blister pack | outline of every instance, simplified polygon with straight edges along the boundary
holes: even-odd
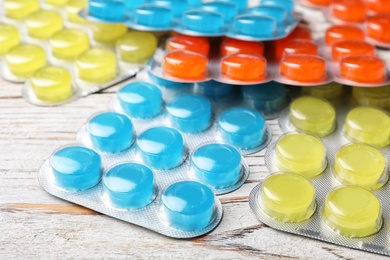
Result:
[[[284,134],[266,149],[265,162],[270,175],[252,190],[249,201],[252,210],[259,220],[276,229],[336,244],[385,255],[390,255],[387,244],[389,233],[390,203],[387,195],[389,191],[390,119],[389,112],[372,106],[359,106],[358,104],[380,105],[389,110],[388,98],[389,86],[374,89],[354,87],[343,91],[341,86],[333,85],[327,91],[322,87],[312,92],[312,96],[302,96],[297,98],[280,114],[279,123]],[[341,97],[344,102],[338,102],[336,97]],[[380,97],[374,93],[385,93]],[[319,97],[330,99],[328,101]]]
[[[224,194],[239,188],[249,176],[249,169],[242,155],[255,152],[265,148],[271,139],[271,133],[262,115],[254,110],[240,106],[240,100],[235,98],[239,90],[230,85],[218,83],[177,83],[157,79],[158,85],[142,81],[133,82],[121,88],[109,104],[110,110],[93,115],[80,130],[77,135],[77,144],[59,148],[42,166],[38,175],[39,182],[45,190],[56,196],[128,222],[147,228],[164,235],[179,238],[195,237],[207,233],[217,226],[222,217],[222,209],[221,204],[214,194]],[[266,97],[252,90],[247,93],[247,99],[254,98],[263,99],[263,106],[281,105],[279,100],[267,104]],[[155,83],[155,78],[149,78],[146,71],[136,76]],[[284,85],[279,88],[284,92]]]
[[[30,102],[37,105],[59,105],[101,90],[128,79],[141,69],[157,48],[158,40],[154,34],[146,32],[128,31],[125,25],[94,23],[80,23],[80,29],[68,28],[66,21],[71,22],[72,15],[60,12],[63,3],[46,1],[41,8],[46,8],[51,3],[53,8],[41,9],[40,2],[35,0],[23,1],[6,0],[0,18],[5,23],[0,24],[0,55],[1,59],[0,68],[1,77],[8,81],[20,83],[25,82],[22,92],[23,97]],[[71,0],[68,4],[72,6]]]
[[[166,31],[173,30],[182,34],[198,36],[209,36],[213,37],[226,35],[232,38],[257,41],[270,40],[282,38],[286,36],[296,27],[300,19],[300,15],[294,12],[294,2],[289,0],[271,0],[261,1],[259,6],[248,9],[248,1],[244,0],[226,0],[210,1],[203,3],[198,0],[166,0],[136,1],[116,1],[90,0],[88,6],[88,8],[80,12],[81,16],[92,21],[100,21],[112,23],[125,23],[131,28],[144,31]],[[263,30],[257,30],[260,26]]]

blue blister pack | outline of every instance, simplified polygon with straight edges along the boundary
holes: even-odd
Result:
[[[80,15],[90,20],[111,23],[126,23],[129,27],[137,30],[152,31],[166,31],[173,30],[181,34],[197,36],[228,36],[232,38],[255,41],[262,41],[279,39],[285,37],[296,27],[300,20],[300,15],[294,11],[294,1],[288,0],[269,0],[261,1],[259,6],[249,8],[249,3],[245,0],[216,0],[203,3],[197,0],[151,0],[137,1],[133,3],[128,3],[128,1],[112,0],[107,1],[97,0],[91,0],[89,4],[89,8],[80,12]],[[262,27],[262,31],[257,29]]]

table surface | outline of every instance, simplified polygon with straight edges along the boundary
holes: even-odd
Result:
[[[255,259],[284,258],[369,259],[381,256],[347,248],[273,230],[256,219],[250,210],[248,202],[248,196],[252,188],[267,175],[264,159],[264,151],[245,157],[250,167],[250,176],[244,185],[236,191],[219,197],[223,205],[224,215],[220,225],[210,233],[195,239],[179,240],[166,237],[140,227],[120,221],[54,197],[43,190],[37,180],[37,171],[46,158],[59,146],[75,142],[76,132],[91,114],[107,109],[108,100],[118,91],[118,86],[59,107],[37,107],[26,102],[21,96],[21,86],[0,81],[0,238],[0,259],[41,258],[195,258]],[[281,134],[277,120],[267,121],[273,131],[273,141]]]

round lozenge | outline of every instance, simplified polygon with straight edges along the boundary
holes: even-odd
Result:
[[[221,62],[220,69],[224,76],[231,79],[235,80],[244,81],[249,81],[262,80],[266,78],[267,74],[267,60],[263,56],[255,55],[240,53],[236,53],[222,58]]]
[[[304,96],[294,100],[290,106],[289,118],[291,123],[296,127],[301,130],[315,134],[321,137],[326,136],[333,132],[335,128],[336,115],[336,111],[330,102],[322,99],[310,96]]]
[[[225,37],[222,42],[221,44],[220,51],[220,56],[223,57],[229,55],[238,53],[242,53],[256,55],[263,55],[264,53],[264,45],[262,42],[254,41],[246,41],[230,38]]]
[[[164,72],[171,76],[187,80],[202,80],[206,78],[207,74],[207,69],[208,61],[207,57],[197,53],[188,51],[172,51],[165,55],[162,65]]]
[[[64,101],[72,97],[74,93],[72,86],[72,79],[71,75],[68,70],[58,67],[53,66],[49,66],[38,70],[33,73],[29,79],[30,85],[37,98],[44,101],[53,102],[59,102]]]
[[[79,55],[89,49],[90,45],[88,35],[84,32],[79,30],[73,29],[66,29],[59,32],[52,36],[49,40],[53,56],[59,59],[67,60],[72,61],[76,59]]]
[[[17,28],[13,26],[4,24],[0,24],[0,55],[4,54],[13,47],[14,47],[20,43],[20,39],[21,37],[19,32]]]
[[[118,92],[118,96],[121,106],[130,117],[139,118],[150,118],[157,115],[161,111],[162,107],[162,94],[157,86],[149,83],[143,82],[132,82],[121,88]]]
[[[361,143],[355,143],[346,145],[339,149],[336,155],[333,170],[333,174],[342,184],[349,185],[356,185],[370,190],[379,189],[388,181],[387,163],[385,158],[381,152],[375,148],[369,145]]]
[[[274,81],[256,85],[242,86],[241,91],[243,95],[244,100],[246,104],[255,109],[264,113],[265,114],[278,112],[285,106],[286,102],[286,91],[285,86],[281,84]]]
[[[94,150],[80,146],[69,146],[57,150],[50,158],[50,164],[56,184],[62,188],[69,190],[79,191],[88,189],[98,184],[101,178],[101,158]]]
[[[319,98],[330,99],[336,98],[340,96],[343,92],[343,85],[340,84],[335,82],[332,82],[327,84],[316,86],[311,86],[303,87],[301,90],[304,95],[308,95]]]
[[[89,24],[89,21],[85,19],[78,15],[78,14],[81,10],[86,8],[88,3],[88,0],[69,0],[66,5],[65,8],[67,16],[69,22],[80,25]]]
[[[334,61],[338,61],[345,57],[352,56],[361,55],[374,56],[375,54],[375,47],[367,42],[361,41],[348,40],[346,41],[340,41],[332,45],[332,57]]]
[[[390,2],[386,0],[366,0],[366,3],[368,10],[377,13],[382,13],[386,14],[390,13]]]
[[[390,108],[390,86],[384,86],[382,87],[369,88],[359,87],[353,87],[352,90],[352,95],[359,105],[374,106],[382,108]]]
[[[45,40],[49,39],[52,36],[57,32],[63,29],[64,25],[63,19],[61,15],[57,11],[47,10],[41,10],[34,13],[27,17],[25,21],[29,36],[35,38]]]
[[[390,15],[388,14],[383,14],[385,15],[380,15],[372,16],[367,18],[366,27],[366,32],[368,36],[377,41],[386,43],[390,43],[390,32],[389,34],[390,26]]]
[[[182,136],[179,131],[173,128],[168,127],[158,126],[149,129],[141,133],[137,140],[137,145],[140,151],[143,161],[148,165],[155,169],[162,170],[167,170],[173,168],[177,166],[183,161],[184,147],[184,141]]]
[[[4,8],[6,16],[13,19],[18,20],[22,20],[24,19],[29,15],[39,10],[40,8],[40,4],[39,0],[4,0],[3,3]]]
[[[92,48],[83,53],[79,55],[75,62],[77,72],[80,79],[88,82],[95,83],[103,83],[112,80],[116,77],[117,73],[117,62],[115,54],[111,51],[107,49],[99,48]]]
[[[130,119],[125,115],[114,112],[105,112],[94,116],[88,122],[86,126],[88,133],[93,145],[98,149],[103,152],[112,153],[117,153],[122,151],[128,148],[132,145],[133,141],[133,125]]]
[[[340,62],[340,77],[348,80],[355,81],[359,83],[372,84],[376,84],[383,83],[387,79],[387,75],[386,66],[385,62],[378,58],[373,56],[350,56],[343,58]]]
[[[277,142],[275,149],[275,162],[277,166],[281,171],[297,173],[309,178],[315,177],[323,172],[326,166],[326,152],[325,147],[321,140],[313,135],[304,133],[291,133],[281,136]]]
[[[295,54],[284,57],[281,62],[280,69],[280,74],[290,80],[307,83],[314,83],[323,81],[327,78],[326,71],[326,63],[324,59],[318,56],[298,54]]]
[[[152,57],[157,47],[157,39],[152,33],[146,32],[135,31],[131,31],[120,37],[116,42],[116,46],[118,54],[121,60],[126,62],[133,63],[145,63],[148,59]]]
[[[196,149],[191,158],[191,165],[195,176],[202,182],[216,189],[221,189],[229,187],[237,183],[241,176],[241,156],[238,150],[231,146],[226,144],[219,144],[216,143],[204,145]]]
[[[64,7],[68,2],[68,0],[44,0],[45,3],[54,7]]]
[[[266,129],[266,125],[264,117],[256,111],[251,109],[241,108],[231,108],[233,109],[226,110],[220,117],[218,121],[218,129],[220,133],[222,139],[226,142],[240,149],[251,149],[256,147],[262,144],[264,140],[264,136]]]
[[[380,148],[389,145],[390,141],[390,119],[389,115],[385,112],[379,109],[372,107],[361,106],[353,109],[347,114],[344,125],[344,135],[350,140],[356,142],[360,142],[369,144]]]
[[[298,174],[292,173],[276,173],[266,178],[262,184],[261,195],[261,205],[262,209],[268,216],[281,222],[291,223],[304,221],[310,218],[314,213],[316,209],[315,192],[314,187],[309,180]]]
[[[347,0],[333,0],[330,6],[331,10],[331,14],[336,18],[345,22],[350,22],[359,23],[364,21],[366,17],[366,6],[363,0],[353,0],[355,1]]]
[[[178,36],[168,39],[167,42],[166,47],[167,45],[167,51],[180,50],[186,50],[198,53],[203,55],[207,57],[209,54],[210,48],[210,44],[207,38],[193,36],[179,35]]]
[[[363,30],[356,26],[350,25],[333,25],[326,30],[325,35],[325,43],[330,46],[335,43],[342,41],[363,41],[365,37]]]
[[[209,225],[213,218],[214,210],[214,203],[215,197],[211,189],[205,185],[194,181],[184,181],[180,182],[177,182],[169,186],[163,193],[161,197],[161,210],[163,217],[171,226],[180,230],[193,231],[201,230],[202,229]]]
[[[118,24],[102,23],[95,22],[91,23],[91,28],[93,36],[93,38],[96,42],[111,46],[114,45],[119,38],[127,33],[128,31],[126,24]]]
[[[281,56],[285,56],[295,54],[303,54],[314,55],[318,55],[318,48],[317,44],[310,40],[298,39],[293,39],[287,43]]]
[[[19,77],[28,77],[35,71],[45,66],[46,64],[46,55],[44,50],[40,47],[36,45],[28,44],[22,44],[16,46],[8,51],[4,56],[4,59],[10,71],[15,75]]]
[[[166,108],[172,125],[176,128],[183,132],[188,133],[197,133],[203,131],[209,127],[211,122],[211,117],[212,113],[211,108],[211,103],[204,97],[195,95],[185,94],[186,95],[181,95],[175,98],[168,104]]]
[[[150,204],[153,199],[154,191],[154,176],[152,170],[143,164],[135,163],[124,163],[115,166],[108,170],[106,174],[104,175],[102,180],[104,187],[104,189],[109,198],[111,203],[116,207],[124,209],[136,209],[144,207],[149,204]]]
[[[367,190],[357,186],[343,186],[335,189],[328,193],[326,197],[322,215],[324,222],[333,230],[343,236],[348,237],[364,237],[372,235],[378,232],[382,225],[382,211],[380,202],[372,193]]]

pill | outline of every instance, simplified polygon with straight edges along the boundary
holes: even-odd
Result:
[[[326,72],[326,63],[324,59],[318,56],[298,54],[286,56],[281,60],[280,71],[281,75],[285,77],[290,80],[307,83],[315,83],[324,81],[327,77]]]
[[[262,144],[265,138],[264,136],[266,129],[265,119],[261,114],[256,111],[251,109],[241,108],[231,108],[233,109],[226,110],[220,117],[218,121],[218,129],[221,136],[222,140],[240,149],[249,149],[257,147]]]
[[[352,90],[352,95],[354,98],[358,103],[358,104],[363,105],[374,106],[382,108],[390,108],[390,86],[385,86],[381,87],[369,88],[357,87],[353,87]]]
[[[174,77],[175,77],[187,80],[202,80],[206,78],[207,74],[208,58],[200,54],[194,52],[186,51],[172,51],[165,55],[162,66],[165,73]]]
[[[161,112],[162,106],[162,96],[161,92],[157,86],[149,83],[143,82],[132,82],[121,88],[118,92],[118,96],[121,106],[124,110],[130,117],[139,118],[148,118],[152,117],[156,115]]]
[[[89,24],[89,21],[78,15],[79,12],[87,7],[88,0],[69,0],[66,5],[65,8],[67,16],[69,22],[82,25],[85,24]]]
[[[198,53],[208,57],[210,49],[210,44],[208,40],[202,37],[180,35],[179,35],[178,36],[171,38],[167,40],[167,49],[168,51],[179,50],[186,50]]]
[[[363,30],[358,27],[351,25],[333,25],[326,30],[325,35],[325,43],[330,46],[335,43],[342,41],[363,41],[365,37]]]
[[[91,28],[93,36],[93,38],[96,42],[101,43],[107,45],[115,45],[116,41],[122,36],[128,32],[128,27],[124,24],[118,24],[100,23],[95,22],[91,23]]]
[[[330,6],[331,8],[331,13],[333,17],[346,22],[352,22],[359,23],[364,21],[366,17],[366,7],[365,3],[361,0],[333,0]]]
[[[308,2],[310,2],[312,4],[320,6],[328,6],[331,2],[331,0],[308,0]]]
[[[211,103],[205,98],[200,96],[187,94],[185,95],[181,95],[173,99],[166,107],[172,126],[183,132],[188,133],[197,133],[205,130],[210,126],[211,116]]]
[[[204,10],[218,13],[222,15],[225,23],[228,23],[232,21],[234,17],[237,13],[237,8],[235,4],[227,1],[216,1],[212,2],[208,2],[204,3],[198,7]]]
[[[389,145],[390,140],[390,118],[388,114],[382,110],[371,107],[362,106],[351,110],[347,115],[344,125],[343,131],[345,136],[350,140],[356,142],[366,143],[380,148]]]
[[[366,27],[366,32],[368,36],[369,37],[377,41],[386,43],[390,43],[390,32],[389,34],[390,26],[390,15],[386,14],[388,15],[380,15],[369,17],[367,18]]]
[[[318,46],[313,41],[301,39],[295,39],[288,42],[285,47],[282,55],[280,56],[285,56],[293,54],[301,54],[318,55]]]
[[[329,99],[333,99],[339,97],[343,92],[343,85],[340,84],[335,82],[330,82],[330,83],[322,85],[316,86],[311,86],[303,87],[301,90],[304,95],[308,95],[319,98]]]
[[[375,47],[370,44],[366,42],[362,41],[346,40],[348,41],[340,41],[332,45],[332,57],[334,61],[336,61],[340,60],[345,57],[352,56],[361,55],[374,56],[375,54]]]
[[[194,87],[194,92],[206,96],[210,98],[216,99],[225,97],[233,92],[233,85],[219,82],[212,80],[209,81],[201,82],[197,83]]]
[[[314,177],[322,173],[326,166],[326,154],[325,147],[321,140],[313,135],[304,133],[290,133],[282,136],[277,142],[275,149],[275,162],[280,171],[291,172],[300,174],[308,178]]]
[[[288,14],[287,9],[279,5],[261,5],[256,7],[248,9],[245,13],[249,13],[262,16],[268,16],[274,18],[279,26],[285,26],[285,24],[288,18]]]
[[[19,44],[20,43],[20,39],[21,37],[19,32],[18,29],[10,25],[2,24],[0,24],[0,55],[4,54],[13,47]]]
[[[251,81],[262,80],[267,77],[267,60],[262,56],[249,54],[239,53],[238,53],[223,57],[221,61],[220,69],[223,75],[230,79],[242,81]]]
[[[279,61],[283,56],[284,50],[290,41],[295,39],[310,40],[311,40],[311,33],[307,26],[300,24],[286,37],[281,39],[275,40],[271,42],[271,46],[273,51],[273,56],[275,60]]]
[[[335,108],[326,100],[310,96],[304,96],[294,100],[290,105],[289,118],[291,123],[296,127],[301,130],[315,134],[321,137],[326,136],[333,132],[335,128],[335,124],[336,114]]]
[[[36,45],[28,44],[22,44],[16,46],[8,51],[4,56],[4,59],[7,65],[9,70],[15,75],[19,77],[28,77],[35,71],[45,66],[46,64],[46,55],[44,50],[40,47]]]
[[[340,62],[340,77],[348,80],[355,81],[359,83],[368,83],[366,84],[383,83],[387,78],[386,69],[386,65],[384,61],[376,57],[370,56],[351,56],[343,58]]]
[[[122,36],[117,40],[116,45],[118,54],[121,60],[131,63],[145,63],[148,59],[152,57],[157,47],[157,38],[152,34],[148,32],[131,31]]]
[[[88,4],[88,8],[89,14],[90,15],[97,18],[108,21],[115,22],[123,21],[124,20],[126,16],[125,15],[126,11],[125,9],[125,5],[123,1],[113,0],[89,0]]]
[[[124,163],[115,166],[108,170],[106,174],[103,176],[102,181],[104,186],[104,190],[113,206],[122,209],[136,209],[144,207],[149,204],[150,204],[154,196],[154,176],[152,170],[146,166],[138,163]]]
[[[223,32],[223,25],[224,27],[223,17],[221,14],[204,10],[200,10],[194,9],[196,10],[190,10],[184,13],[180,23],[183,29],[184,29],[196,34],[201,34],[208,35],[219,34]]]
[[[59,59],[72,61],[76,59],[79,55],[89,49],[90,45],[88,35],[84,32],[79,30],[73,29],[65,29],[55,34],[51,37],[49,41],[53,56]]]
[[[6,16],[13,19],[18,20],[22,20],[26,18],[26,17],[34,12],[38,11],[40,8],[40,4],[39,0],[4,0],[3,3]]]
[[[94,150],[80,146],[69,146],[57,150],[50,158],[50,164],[55,181],[58,186],[65,189],[79,191],[88,189],[98,184],[101,178],[101,158]]]
[[[136,26],[136,28],[147,30],[157,30],[155,31],[163,30],[167,30],[172,27],[173,13],[171,9],[163,6],[159,6],[154,4],[143,5],[139,6],[133,10],[132,9],[133,22]]]
[[[64,7],[68,2],[68,0],[45,0],[44,2],[49,5],[56,7]]]
[[[183,161],[184,147],[184,141],[182,135],[176,129],[168,127],[159,126],[157,127],[151,128],[141,133],[137,140],[137,145],[141,153],[141,157],[146,164],[155,169],[161,170],[165,170],[173,168],[179,165]]]
[[[161,197],[161,202],[162,206],[161,208],[163,217],[170,226],[180,230],[193,231],[197,231],[202,229],[209,225],[212,220],[214,212],[214,205],[215,197],[211,189],[205,185],[194,181],[180,181],[182,182],[177,182],[169,186],[163,193]]]
[[[90,138],[94,147],[103,152],[112,153],[117,153],[127,149],[132,145],[133,139],[133,125],[130,119],[126,116],[122,114],[114,112],[105,112],[94,116],[89,120],[86,126]]]
[[[194,174],[199,181],[208,185],[215,189],[223,189],[231,186],[238,182],[242,175],[241,164],[241,156],[237,149],[227,144],[219,144],[216,143],[204,145],[196,149],[191,158],[191,165]]]
[[[49,66],[38,70],[33,73],[29,79],[30,86],[37,97],[41,100],[51,102],[59,102],[67,100],[73,96],[72,81],[71,75],[68,70],[58,67],[53,66]]]
[[[231,30],[235,32],[235,34],[249,39],[254,38],[265,38],[274,37],[277,31],[277,23],[275,19],[271,17],[267,16],[263,16],[254,14],[243,14],[235,17],[233,21],[232,28]],[[260,30],[257,28],[263,28]]]
[[[242,53],[256,55],[263,55],[264,53],[264,45],[262,42],[254,41],[246,41],[230,38],[224,37],[222,44],[221,42],[220,53],[221,57],[223,57],[229,55],[238,53]]]
[[[335,189],[328,193],[325,200],[322,217],[325,223],[332,229],[341,235],[347,237],[364,237],[369,236],[378,232],[382,225],[382,211],[380,202],[372,193],[365,189],[357,186],[343,186]]]
[[[286,9],[288,13],[292,13],[294,8],[294,1],[288,0],[261,0],[261,5],[262,5],[280,6]]]
[[[311,182],[299,174],[293,173],[276,173],[266,178],[262,184],[261,191],[261,209],[270,217],[281,222],[291,223],[304,221],[310,218],[314,213],[316,209],[315,190]]]
[[[365,0],[368,10],[377,13],[381,13],[386,14],[390,13],[390,2],[386,0]]]
[[[28,16],[25,21],[29,36],[31,37],[45,40],[50,38],[54,34],[59,31],[64,27],[62,16],[58,12],[49,10],[41,10]]]
[[[388,181],[388,174],[386,164],[386,159],[380,151],[369,145],[361,143],[356,143],[354,144],[349,144],[340,148],[335,156],[334,168],[333,174],[342,184],[349,185],[356,185],[371,190],[377,189],[383,186]]]
[[[125,0],[123,1],[125,4],[125,8],[126,6],[127,11],[129,11],[133,10],[139,6],[140,6],[146,1],[142,0]]]
[[[220,0],[223,1],[230,2],[235,4],[236,5],[237,11],[241,12],[248,8],[248,0]]]
[[[92,48],[83,53],[77,58],[75,63],[78,75],[81,79],[88,82],[97,83],[103,83],[112,80],[116,77],[117,73],[117,64],[116,57],[114,53],[107,49],[99,48]]]
[[[186,12],[189,8],[189,2],[186,0],[154,0],[153,3],[154,4],[158,6],[161,6],[171,10],[172,13],[175,18],[181,17],[185,11]]]
[[[285,86],[281,84],[274,81],[255,85],[246,86],[242,86],[241,90],[245,103],[249,105],[250,107],[259,111],[266,115],[272,113],[279,112],[285,105],[286,91]]]

